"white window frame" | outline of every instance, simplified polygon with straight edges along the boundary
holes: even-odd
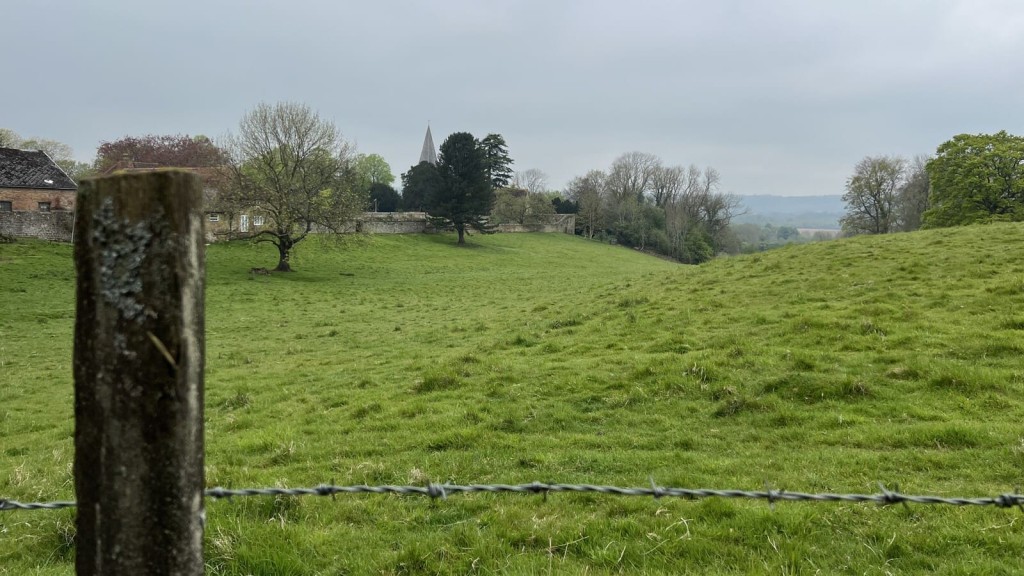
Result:
[[[219,222],[220,220],[220,215],[215,213],[212,213],[208,215],[208,221],[211,222]]]
[[[249,231],[250,219],[249,214],[241,214],[239,224],[239,231],[244,233]]]
[[[263,226],[265,221],[263,215],[254,215],[253,218],[253,226],[255,227],[259,227]]]

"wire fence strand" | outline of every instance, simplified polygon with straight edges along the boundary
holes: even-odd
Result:
[[[511,493],[547,495],[553,493],[586,493],[599,495],[697,499],[714,498],[730,498],[764,500],[773,505],[777,502],[837,502],[890,504],[931,504],[961,506],[994,506],[1000,508],[1018,507],[1024,513],[1024,496],[1014,492],[991,497],[946,497],[930,495],[910,495],[888,490],[880,484],[880,493],[870,494],[806,493],[767,489],[762,491],[727,489],[702,489],[659,487],[652,480],[651,487],[623,487],[583,484],[551,484],[536,482],[525,484],[479,484],[463,485],[431,483],[425,486],[380,485],[376,486],[361,485],[339,486],[328,484],[307,488],[254,488],[228,489],[220,487],[204,490],[205,496],[214,500],[253,496],[328,496],[362,494],[385,494],[427,496],[433,499],[445,499],[449,496],[473,493]],[[24,503],[0,498],[0,511],[13,510],[51,510],[76,507],[74,501],[61,501]]]

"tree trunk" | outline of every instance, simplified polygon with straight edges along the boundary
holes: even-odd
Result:
[[[288,235],[280,236],[277,245],[279,252],[279,262],[274,271],[279,272],[291,272],[292,270],[289,263],[290,257],[290,251],[294,245],[294,244]]]
[[[85,179],[78,192],[74,254],[77,276],[74,358],[75,404],[75,450],[74,469],[77,510],[76,574],[83,576],[142,574],[183,576],[203,574],[203,484],[204,261],[201,186],[198,176],[181,170]]]
[[[465,245],[464,234],[465,230],[465,226],[461,224],[458,224],[455,226],[458,234],[458,240],[457,245]]]

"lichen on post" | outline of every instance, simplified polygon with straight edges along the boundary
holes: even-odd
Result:
[[[107,574],[190,575],[202,573],[203,489],[204,260],[201,185],[197,175],[180,169],[113,176],[83,181],[78,194],[74,251],[77,279],[74,361],[75,399],[75,485],[78,504],[76,569],[78,576]]]

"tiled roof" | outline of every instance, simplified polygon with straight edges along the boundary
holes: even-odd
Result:
[[[9,148],[0,148],[0,188],[26,188],[72,190],[78,189],[75,183],[45,152],[24,150]]]

